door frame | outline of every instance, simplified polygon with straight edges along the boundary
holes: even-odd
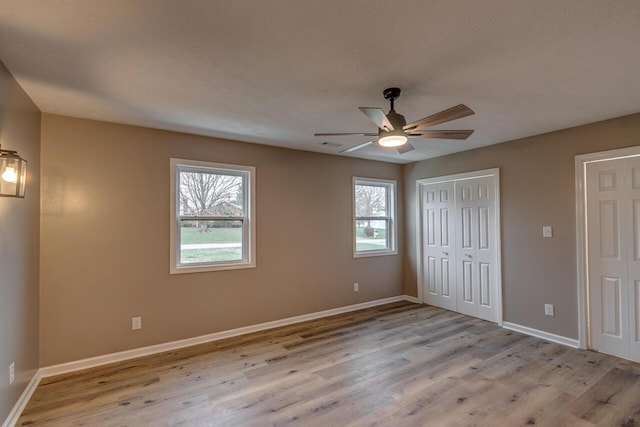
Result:
[[[502,277],[501,226],[500,179],[500,167],[493,168],[442,176],[420,179],[416,179],[416,226],[417,234],[416,255],[418,295],[418,303],[424,304],[424,299],[423,290],[424,286],[422,250],[423,246],[422,213],[422,188],[426,185],[452,181],[471,179],[491,176],[495,176],[495,180],[494,185],[496,224],[493,237],[496,244],[496,269],[497,273],[496,281],[498,304],[498,325],[503,326],[503,300]]]
[[[577,278],[578,328],[579,348],[586,349],[591,349],[591,334],[590,327],[591,323],[589,293],[589,275],[587,259],[588,249],[588,240],[586,206],[587,199],[586,190],[586,165],[591,163],[625,158],[640,157],[640,145],[626,148],[583,154],[575,156],[575,186],[576,208],[576,242]]]

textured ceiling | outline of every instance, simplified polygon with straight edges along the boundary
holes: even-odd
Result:
[[[314,137],[313,132],[376,132],[375,126],[356,109],[360,106],[389,108],[381,93],[386,86],[404,89],[395,109],[412,121],[460,103],[470,106],[477,114],[439,127],[477,130],[467,141],[415,140],[416,151],[402,155],[374,145],[348,155],[404,163],[633,113],[640,111],[640,0],[436,0],[315,0],[223,1],[127,0],[0,0],[0,58],[42,111],[335,154],[340,148],[319,145],[325,141],[343,144],[342,148],[365,141],[367,137]]]

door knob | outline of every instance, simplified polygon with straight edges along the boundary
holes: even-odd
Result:
[[[444,251],[443,252],[442,251],[443,255],[448,256],[448,252]]]
[[[471,258],[473,257],[469,254],[465,254],[465,255],[467,258]]]

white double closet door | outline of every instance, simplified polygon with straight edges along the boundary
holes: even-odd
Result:
[[[587,227],[587,245],[589,289],[589,308],[591,348],[610,354],[629,359],[640,361],[640,157],[627,158],[588,163],[586,169]]]
[[[422,252],[422,295],[425,303],[495,322],[499,321],[501,301],[500,302],[498,258],[499,254],[498,233],[499,228],[497,210],[497,175],[485,176],[425,184],[421,184]]]

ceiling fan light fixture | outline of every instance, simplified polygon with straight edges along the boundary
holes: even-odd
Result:
[[[386,147],[398,147],[403,145],[407,143],[408,139],[405,135],[387,135],[379,138],[379,145]]]

